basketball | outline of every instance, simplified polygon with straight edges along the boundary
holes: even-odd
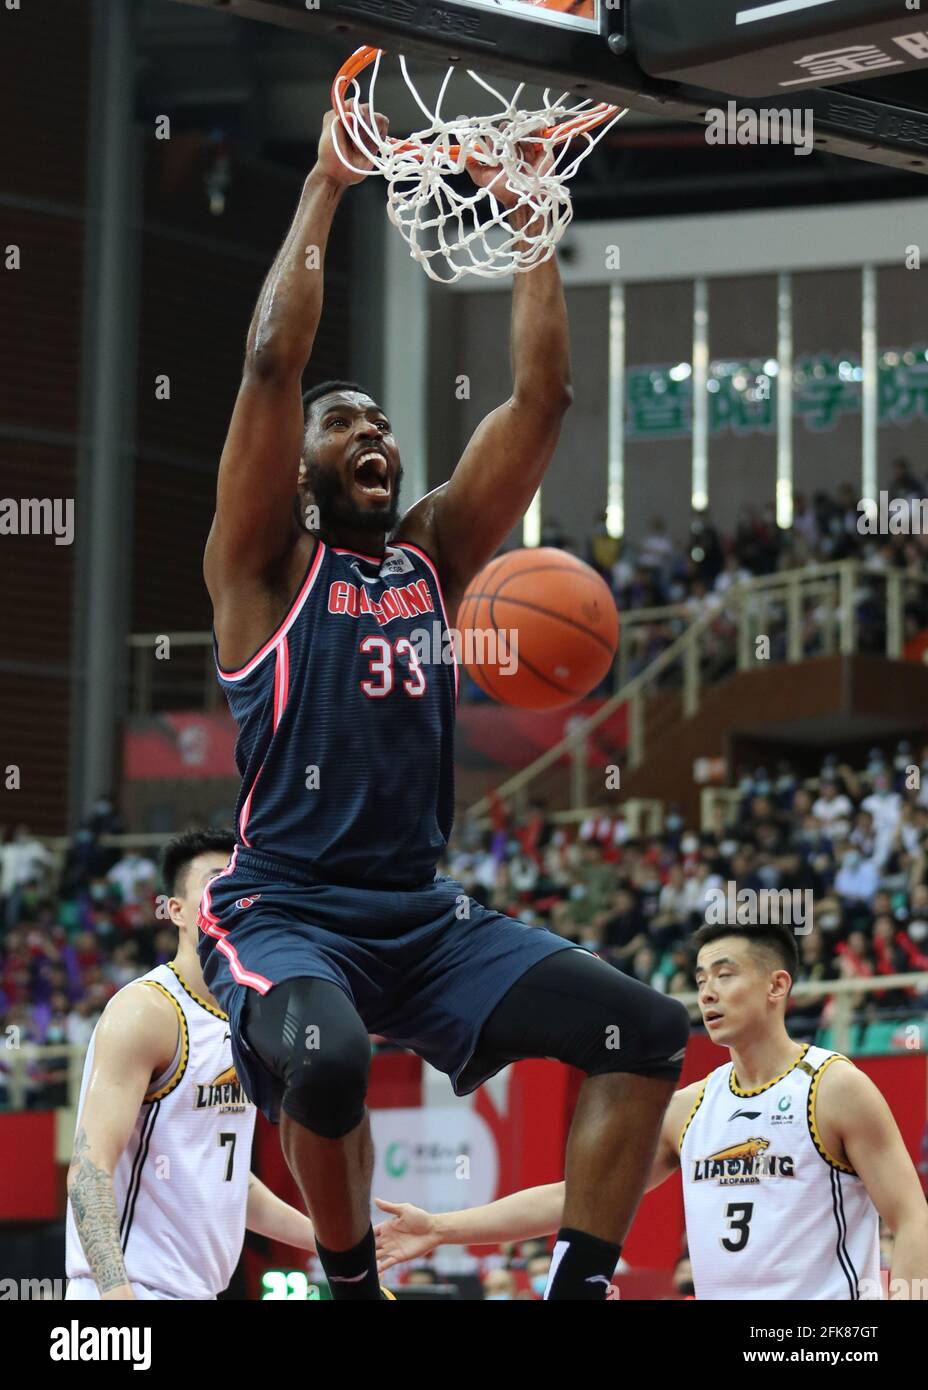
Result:
[[[552,548],[510,551],[491,562],[467,588],[458,616],[464,665],[481,690],[500,702],[523,709],[548,710],[569,706],[584,697],[602,681],[613,661],[618,642],[619,622],[615,601],[606,583],[591,567],[563,550]]]

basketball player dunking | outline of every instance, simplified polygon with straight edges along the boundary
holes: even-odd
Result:
[[[219,470],[217,508],[204,563],[213,604],[219,677],[240,730],[235,757],[243,780],[237,811],[237,847],[227,870],[208,886],[201,905],[200,956],[207,985],[230,1016],[236,1065],[249,1095],[280,1125],[282,1148],[315,1224],[320,1259],[336,1299],[380,1299],[369,1199],[373,1154],[365,1103],[372,1032],[408,1047],[449,1076],[458,1095],[468,1093],[513,1059],[547,1055],[587,1072],[568,1145],[566,1202],[549,1297],[602,1300],[650,1167],[662,1116],[680,1072],[689,1029],[685,1009],[560,938],[482,908],[455,882],[434,873],[452,825],[456,668],[419,661],[413,637],[427,623],[452,627],[464,589],[522,518],[551,458],[570,396],[567,314],[555,260],[515,277],[512,323],[513,395],[482,422],[447,483],[413,505],[399,522],[400,455],[385,411],[358,384],[331,381],[300,397],[323,302],[323,273],[308,247],[323,253],[345,187],[364,177],[346,170],[332,145],[340,130],[330,111],[291,229],[263,287],[248,335],[244,372]],[[476,170],[473,177],[487,183],[497,171]]]
[[[666,1112],[647,1190],[656,1187],[679,1167],[682,1175],[687,1238],[697,1298],[711,1300],[851,1300],[880,1296],[878,1213],[895,1234],[892,1276],[907,1299],[928,1297],[928,1212],[919,1179],[886,1101],[870,1079],[841,1054],[793,1042],[783,1022],[798,958],[793,934],[784,926],[735,928],[712,924],[693,934],[700,1011],[711,1039],[730,1050],[732,1060],[675,1094]],[[429,1253],[439,1245],[498,1243],[548,1234],[559,1227],[565,1197],[563,1182],[515,1193],[485,1207],[434,1215],[406,1204],[377,1203],[394,1217],[377,1229],[382,1269]]]
[[[228,1286],[240,1254],[246,1228],[308,1251],[314,1248],[312,1222],[269,1191],[250,1171],[255,1112],[233,1070],[228,1020],[207,993],[197,958],[197,911],[204,884],[224,866],[234,845],[230,834],[216,831],[190,831],[176,837],[163,849],[162,870],[169,914],[180,935],[175,958],[121,989],[109,1003],[92,1035],[84,1065],[73,1154],[69,1170],[66,1245],[68,1300],[212,1300]]]

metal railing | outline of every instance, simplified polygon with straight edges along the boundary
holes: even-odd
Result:
[[[656,608],[634,610],[622,615],[621,638],[613,670],[612,684],[615,699],[666,653],[653,654],[653,645],[665,642],[669,651],[701,622],[703,666],[713,656],[725,655],[742,670],[758,664],[757,637],[762,634],[776,638],[784,660],[796,662],[806,655],[852,654],[860,648],[857,601],[862,585],[884,585],[882,649],[889,658],[898,659],[904,645],[904,608],[914,592],[923,592],[928,606],[928,577],[917,571],[879,570],[854,560],[819,564],[735,583],[723,596],[708,595],[701,613],[693,601]],[[127,639],[132,654],[129,712],[145,716],[155,709],[199,708],[211,711],[223,706],[215,672],[211,632],[182,631],[171,633],[135,633]],[[685,646],[687,661],[683,682],[689,708],[698,697],[700,654]],[[713,631],[714,615],[716,652],[708,652],[704,633]],[[814,653],[809,651],[810,629],[814,629]]]
[[[21,1110],[43,1085],[41,1074],[54,1069],[66,1070],[66,1108],[77,1110],[86,1047],[76,1044],[50,1044],[24,1043],[18,1046],[6,1048],[0,1056],[0,1084],[6,1081],[6,1109]],[[851,1050],[854,1021],[854,996],[896,989],[915,990],[928,995],[928,972],[816,982],[796,982],[790,997],[797,1002],[833,997],[834,1001],[833,1015],[829,1022],[834,1050],[846,1053]],[[692,991],[674,996],[685,1005],[694,1021],[699,1019],[696,993]],[[907,1019],[926,1017],[925,1010],[914,1005],[911,1009],[901,1011]],[[65,1068],[54,1068],[59,1058],[65,1060]],[[894,1017],[899,1016],[900,1008],[892,1011]]]
[[[627,707],[628,729],[625,762],[630,771],[640,767],[646,755],[646,721],[648,700],[661,690],[671,689],[680,695],[682,719],[692,718],[700,708],[706,687],[729,672],[750,670],[781,662],[794,663],[816,656],[852,655],[861,650],[863,633],[870,649],[899,660],[904,646],[906,606],[914,600],[925,605],[924,626],[928,626],[928,576],[918,571],[883,570],[851,560],[820,564],[737,582],[723,596],[707,595],[700,613],[691,607],[689,623],[643,670],[621,682],[617,691],[586,719],[576,718],[563,739],[496,789],[499,797],[512,798],[517,809],[524,807],[527,788],[542,774],[565,757],[571,761],[571,799],[574,805],[600,802],[599,795],[589,796],[587,746],[590,736],[623,706]],[[646,610],[623,617],[618,670],[629,670],[629,655],[622,656],[622,647],[643,640],[639,634],[649,626],[680,623],[681,605],[670,608]],[[490,806],[486,796],[469,808],[469,813],[480,818]],[[869,619],[864,623],[858,610],[863,603],[869,604]]]

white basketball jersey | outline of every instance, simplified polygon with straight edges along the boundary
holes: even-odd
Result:
[[[862,1183],[850,1167],[825,1152],[815,1120],[816,1093],[821,1076],[832,1063],[850,1064],[839,1054],[808,1045],[789,1071],[755,1091],[740,1090],[731,1062],[716,1069],[706,1079],[681,1134],[680,1153],[687,1237],[697,1300],[858,1300],[861,1280],[871,1289],[879,1288],[878,1214]]]
[[[180,1030],[173,1064],[153,1082],[141,1106],[131,1138],[117,1164],[113,1181],[128,1281],[185,1300],[212,1299],[228,1285],[239,1258],[244,1237],[255,1111],[239,1084],[233,1066],[227,1016],[195,995],[171,965],[161,965],[124,988],[156,988],[173,1000]],[[68,1201],[65,1268],[70,1279],[91,1277]],[[78,1110],[78,1128],[92,1070],[96,1036],[95,1029],[85,1061]]]

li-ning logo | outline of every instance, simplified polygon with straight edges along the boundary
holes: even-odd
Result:
[[[235,901],[234,907],[239,910],[244,910],[251,907],[261,896],[261,894],[254,894],[256,895],[243,897]]]
[[[760,1111],[752,1111],[736,1110],[729,1118],[729,1122],[740,1118],[752,1120],[759,1118],[761,1113]]]

